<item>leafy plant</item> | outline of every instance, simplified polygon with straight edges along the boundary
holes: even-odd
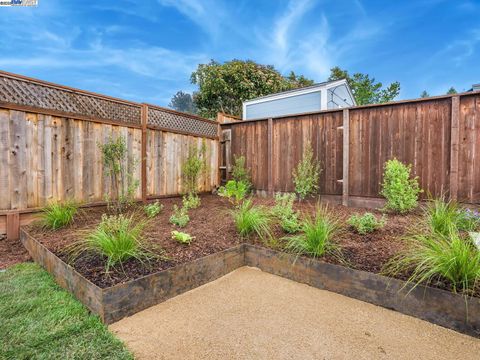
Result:
[[[182,201],[183,206],[186,210],[198,208],[200,205],[201,201],[200,197],[196,194],[192,193],[188,193],[188,194],[183,196]]]
[[[246,237],[252,234],[256,234],[263,239],[272,237],[270,229],[271,218],[268,211],[263,207],[253,205],[251,199],[247,199],[232,211],[232,213],[237,230],[242,237]]]
[[[239,204],[245,197],[248,191],[248,185],[240,181],[230,180],[225,185],[219,188],[218,193],[220,196],[228,198],[230,202],[235,204]]]
[[[132,214],[128,216],[122,214],[118,215],[108,215],[104,214],[100,223],[94,230],[87,235],[85,239],[73,245],[70,250],[73,258],[77,258],[80,253],[92,253],[106,258],[106,273],[112,267],[118,264],[122,265],[126,261],[133,258],[143,263],[156,257],[153,245],[147,243],[143,237],[143,233],[148,221]]]
[[[272,214],[278,219],[282,230],[288,233],[296,233],[300,228],[298,213],[294,211],[293,206],[295,199],[295,194],[275,194],[275,205],[272,210]]]
[[[232,177],[237,183],[239,182],[243,183],[246,187],[248,192],[252,186],[251,181],[250,173],[246,167],[246,161],[244,156],[240,156],[238,157],[234,155],[234,158],[232,170]]]
[[[389,262],[384,270],[387,274],[394,275],[401,273],[410,273],[407,283],[413,284],[412,289],[420,284],[429,285],[438,282],[447,282],[453,292],[460,292],[466,295],[474,293],[480,279],[480,253],[474,244],[467,238],[462,238],[456,230],[453,228],[448,231],[446,236],[437,232],[433,232],[425,234],[415,234],[406,238],[407,246],[403,252]]]
[[[73,223],[74,218],[78,211],[78,204],[72,201],[68,201],[63,203],[51,203],[44,207],[40,216],[41,222],[45,227],[54,230],[64,227]]]
[[[107,174],[110,179],[110,194],[106,196],[108,207],[118,214],[124,212],[127,208],[133,204],[135,193],[139,185],[138,179],[134,179],[133,172],[136,164],[133,159],[128,158],[128,151],[124,137],[120,136],[116,139],[111,138],[104,144],[98,144],[103,156],[104,166]],[[130,173],[126,170],[130,168]]]
[[[148,204],[144,206],[144,211],[148,218],[152,218],[156,216],[162,211],[163,207],[164,206],[157,201],[156,202]]]
[[[293,181],[295,185],[295,192],[299,195],[300,199],[304,199],[308,196],[315,194],[318,188],[319,176],[321,171],[320,166],[318,162],[314,161],[314,157],[313,150],[310,143],[308,143],[305,149],[302,161],[298,164],[296,168],[293,172]]]
[[[386,221],[384,215],[379,221],[374,214],[368,212],[361,215],[356,214],[351,216],[348,220],[348,224],[354,228],[356,232],[362,235],[373,232],[383,227]]]
[[[183,189],[186,194],[198,194],[198,183],[200,176],[206,169],[206,146],[203,141],[200,151],[196,145],[191,145],[188,151],[188,155],[185,161],[182,166],[182,171]]]
[[[386,198],[387,202],[385,207],[386,209],[400,213],[406,213],[416,208],[417,207],[418,197],[422,191],[419,187],[418,181],[418,177],[412,178],[410,177],[411,171],[411,165],[405,165],[396,159],[386,161],[384,172],[384,181],[383,181],[381,194]]]
[[[287,243],[286,248],[298,255],[305,254],[315,257],[320,257],[326,254],[339,255],[339,248],[332,239],[340,232],[339,222],[329,213],[327,208],[318,206],[316,210],[315,217],[307,216],[301,224],[301,232],[297,235],[292,236],[287,238]]]
[[[190,220],[188,213],[188,209],[184,207],[179,208],[176,204],[174,207],[173,213],[169,219],[170,223],[171,223],[180,227],[185,227],[188,223]]]
[[[171,232],[172,236],[172,240],[173,239],[183,244],[189,244],[193,241],[194,237],[193,237],[189,234],[177,231],[175,231],[175,230]]]
[[[451,231],[473,231],[477,230],[480,224],[480,216],[472,210],[461,207],[457,202],[450,200],[447,202],[443,196],[440,198],[429,201],[425,209],[425,222],[431,231],[445,236],[449,235]]]

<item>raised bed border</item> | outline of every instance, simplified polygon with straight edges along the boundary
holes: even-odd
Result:
[[[20,239],[35,261],[52,274],[59,285],[73,293],[77,298],[94,313],[98,314],[105,323],[109,324],[178,295],[214,280],[242,266],[257,267],[263,271],[318,288],[333,292],[400,312],[475,337],[480,337],[480,298],[467,298],[441,289],[419,286],[407,293],[410,289],[403,281],[363,271],[348,268],[305,257],[299,257],[273,250],[248,244],[243,244],[214,254],[121,284],[102,289],[89,281],[22,229]]]

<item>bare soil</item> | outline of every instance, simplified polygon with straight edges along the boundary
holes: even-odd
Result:
[[[4,269],[13,265],[17,263],[23,262],[31,260],[30,256],[22,244],[19,240],[12,241],[7,239],[6,235],[0,234],[0,269]]]
[[[103,288],[127,281],[227,249],[246,241],[259,245],[270,246],[265,244],[259,238],[241,239],[237,233],[230,212],[232,206],[227,200],[215,195],[206,195],[201,198],[201,207],[189,211],[191,220],[186,227],[181,229],[169,223],[174,204],[181,206],[181,198],[164,199],[160,201],[164,206],[162,213],[155,218],[148,227],[145,234],[146,240],[156,244],[164,250],[164,254],[168,259],[152,261],[146,266],[135,260],[131,260],[105,273],[105,259],[85,254],[73,261],[74,268],[94,283]],[[417,221],[418,213],[404,216],[388,214],[385,228],[368,235],[359,235],[347,226],[336,239],[342,250],[342,264],[361,270],[378,273],[389,259],[396,255],[402,246],[401,238],[408,230],[409,226]],[[63,259],[72,262],[66,249],[69,245],[80,240],[100,222],[102,214],[108,211],[105,207],[95,207],[82,210],[72,226],[55,231],[46,230],[38,224],[28,225],[28,231],[44,245]],[[344,223],[352,214],[370,211],[381,217],[381,212],[372,209],[352,208],[331,204],[328,209]],[[183,231],[195,237],[194,241],[189,245],[181,244],[171,239],[171,230]],[[316,201],[303,201],[295,204],[295,208],[303,214],[314,214]],[[270,206],[274,205],[274,199],[254,198],[256,204]],[[274,238],[280,239],[286,236],[278,226],[273,227]],[[325,256],[322,260],[333,263],[339,263],[339,259]],[[281,245],[282,239],[276,246]]]

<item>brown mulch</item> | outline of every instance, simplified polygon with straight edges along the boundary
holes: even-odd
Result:
[[[105,274],[105,261],[101,258],[84,254],[72,263],[76,270],[101,287],[107,287],[124,282],[161,270],[230,248],[242,242],[236,231],[235,226],[229,212],[232,207],[227,200],[215,195],[202,196],[201,207],[189,211],[191,220],[185,228],[179,229],[168,222],[174,204],[181,205],[181,198],[164,199],[160,201],[164,206],[162,213],[155,218],[146,230],[146,239],[160,246],[168,259],[151,261],[147,267],[135,260],[131,260]],[[384,228],[372,234],[361,236],[347,227],[336,239],[342,249],[342,264],[358,269],[378,273],[387,261],[401,249],[402,243],[400,239],[408,229],[409,225],[417,221],[417,214],[404,216],[396,215],[387,215],[387,223]],[[72,226],[55,231],[47,231],[37,224],[29,225],[28,230],[33,236],[64,260],[70,260],[65,248],[69,245],[79,240],[99,223],[102,215],[108,210],[102,206],[87,209],[83,209]],[[371,209],[349,208],[337,205],[329,205],[330,210],[344,223],[353,214],[369,211],[381,217],[381,212]],[[196,238],[190,245],[183,245],[171,239],[171,231],[176,229],[190,234]],[[316,201],[305,201],[295,204],[295,208],[303,213],[314,213]],[[273,199],[256,198],[255,203],[268,206],[274,205]],[[273,231],[276,238],[280,239],[286,236],[277,225]],[[335,263],[339,263],[339,259],[325,256],[324,261]],[[260,239],[254,238],[247,240],[253,243],[263,245]]]
[[[0,234],[0,269],[4,269],[18,263],[27,261],[32,260],[24,247],[20,241],[21,240],[7,240],[6,235]]]

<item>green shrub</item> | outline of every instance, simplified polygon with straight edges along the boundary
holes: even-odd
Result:
[[[163,207],[164,206],[157,201],[156,202],[148,204],[144,206],[144,211],[148,218],[152,218],[156,216],[162,211]]]
[[[133,174],[136,163],[134,159],[128,157],[128,151],[124,137],[120,136],[116,139],[111,138],[104,144],[98,144],[103,156],[104,167],[106,170],[106,174],[110,180],[110,192],[106,197],[108,207],[118,214],[123,212],[134,203],[135,193],[139,185],[139,180],[134,178]],[[130,172],[126,171],[130,168]]]
[[[74,218],[78,211],[78,204],[70,201],[63,203],[53,203],[49,204],[43,208],[40,216],[41,222],[45,227],[54,230],[64,227],[73,223]]]
[[[193,241],[194,237],[186,233],[180,232],[175,230],[171,232],[172,236],[172,240],[173,239],[180,243],[185,244],[189,244]]]
[[[283,231],[287,233],[295,233],[299,230],[300,226],[298,218],[298,213],[294,211],[293,206],[295,199],[295,194],[290,194],[275,194],[275,204],[272,210],[272,213],[278,221]]]
[[[183,206],[186,210],[195,209],[199,207],[201,203],[201,201],[200,197],[196,194],[192,193],[188,193],[188,194],[183,196],[182,201]]]
[[[235,204],[238,204],[244,199],[248,192],[248,185],[240,181],[231,180],[226,183],[226,185],[219,188],[218,193],[220,196],[225,197],[231,202]]]
[[[242,237],[246,237],[252,234],[256,234],[263,239],[272,237],[270,229],[271,218],[268,211],[263,207],[253,205],[251,199],[248,199],[238,206],[232,213],[237,230]]]
[[[406,238],[407,244],[406,250],[390,261],[385,268],[384,272],[391,275],[410,273],[407,283],[413,284],[413,288],[420,284],[429,285],[439,281],[448,283],[453,292],[460,292],[466,295],[473,293],[477,287],[480,279],[480,253],[470,239],[461,237],[459,233],[454,229],[450,229],[447,236],[434,232],[426,234],[418,234],[412,235]]]
[[[169,220],[170,222],[171,223],[180,227],[185,227],[188,223],[190,220],[188,213],[188,209],[187,209],[183,207],[179,208],[176,204],[174,206],[173,214],[172,214]]]
[[[386,221],[384,215],[379,221],[373,213],[367,212],[361,216],[357,214],[351,216],[348,220],[348,224],[353,227],[356,232],[362,235],[376,231],[384,226]]]
[[[118,215],[109,215],[104,214],[100,224],[81,241],[73,245],[71,252],[73,258],[77,258],[80,253],[87,252],[102,256],[106,258],[106,273],[113,266],[124,263],[125,261],[133,258],[143,262],[150,260],[156,257],[153,251],[154,247],[146,242],[143,237],[143,232],[149,221],[134,215],[127,216],[122,214]]]
[[[340,232],[339,221],[329,214],[327,207],[317,207],[315,217],[307,216],[301,224],[301,232],[297,235],[287,238],[287,243],[286,248],[298,255],[304,254],[316,257],[320,257],[326,254],[338,255],[339,251],[339,248],[332,239]]]
[[[400,213],[406,213],[416,208],[419,194],[422,190],[419,188],[418,177],[410,178],[411,169],[411,165],[405,165],[396,159],[386,161],[384,172],[384,181],[383,181],[381,194],[386,198],[387,202],[385,207],[386,209]]]
[[[198,194],[198,182],[202,173],[206,171],[207,167],[206,162],[206,146],[203,142],[200,151],[196,145],[192,145],[189,147],[187,159],[185,161],[182,165],[182,179],[183,189],[185,194]]]
[[[248,192],[252,185],[251,183],[251,179],[250,174],[247,168],[246,167],[246,161],[244,156],[240,156],[238,157],[234,155],[234,159],[232,169],[232,177],[236,182],[240,182],[243,183],[246,187]]]
[[[318,188],[319,176],[321,171],[318,162],[315,162],[313,156],[313,150],[310,143],[308,143],[304,153],[302,161],[299,163],[292,173],[293,177],[293,181],[295,185],[295,192],[299,195],[300,199],[304,199],[308,196],[315,194]]]

